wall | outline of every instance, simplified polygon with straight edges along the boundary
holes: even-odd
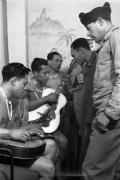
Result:
[[[7,0],[7,8],[8,26],[8,38],[9,56],[9,62],[16,62],[14,61],[20,62],[26,65],[26,43],[25,32],[26,34],[25,27],[25,0]]]
[[[37,19],[38,20],[39,19],[35,17],[40,17],[42,11],[40,10],[47,6],[47,10],[46,19],[50,21],[52,23],[57,19],[65,26],[65,30],[69,30],[71,27],[72,29],[76,27],[78,31],[77,37],[83,36],[83,31],[85,35],[86,33],[86,29],[80,24],[79,20],[78,15],[80,11],[86,12],[91,9],[98,6],[102,6],[104,4],[104,0],[97,0],[99,1],[94,0],[88,1],[90,0],[71,0],[71,2],[68,1],[70,0],[61,0],[57,1],[53,0],[49,0],[53,3],[49,4],[47,0],[13,0],[0,0],[0,14],[2,14],[0,21],[0,42],[2,43],[0,47],[0,60],[1,64],[0,69],[4,65],[4,61],[6,60],[5,65],[8,61],[8,54],[9,56],[9,62],[11,62],[16,61],[21,62],[26,65],[30,64],[31,60],[36,56],[40,56],[41,57],[43,52],[45,55],[50,51],[46,50],[45,43],[42,43],[42,35],[40,31],[39,32],[39,36],[36,36],[37,41],[36,44],[36,49],[30,38],[28,38],[28,34],[32,33],[34,35],[30,29],[29,30],[29,25],[31,25],[31,23]],[[119,9],[120,5],[120,1],[118,0],[109,0],[107,1],[111,3],[112,13],[112,19],[115,25],[120,25],[119,19],[120,17]],[[61,13],[64,9],[66,13],[66,5],[68,2],[67,9],[67,14],[65,17],[65,13]],[[46,38],[45,42],[49,43],[51,46],[48,36],[45,36]],[[8,47],[7,44],[7,24],[8,26]],[[34,51],[35,52],[31,57],[30,54]],[[28,2],[28,13],[26,6]],[[43,29],[43,34],[44,36],[45,29]],[[25,19],[25,13],[28,14]],[[54,33],[53,28],[51,32],[52,33]],[[6,16],[6,10],[7,12],[7,19]],[[1,4],[3,5],[1,10]],[[46,31],[49,30],[46,27]],[[53,46],[49,48],[54,48],[54,46]],[[42,51],[39,51],[41,47]],[[6,5],[6,1],[7,1],[7,8]],[[71,15],[69,19],[69,17],[70,13]],[[1,80],[1,75],[0,77],[0,82]],[[28,54],[28,50],[29,52],[29,57]],[[3,32],[3,28],[4,26],[4,30]],[[46,52],[44,53],[44,51],[48,51]],[[65,60],[65,64],[67,64],[66,62]],[[82,4],[82,6],[79,5]],[[60,5],[62,6],[57,6]],[[57,10],[57,15],[56,13]],[[69,31],[64,31],[67,32]],[[34,36],[33,39],[34,41]],[[56,43],[55,46],[56,48]]]

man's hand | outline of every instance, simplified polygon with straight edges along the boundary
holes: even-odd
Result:
[[[30,130],[29,133],[31,135],[36,135],[42,137],[44,137],[44,132],[41,128],[41,130],[36,128],[34,128]]]
[[[58,95],[54,94],[56,93],[52,93],[47,96],[48,100],[48,102],[52,102],[56,103],[58,99]]]
[[[110,120],[106,115],[104,112],[102,113],[97,117],[97,121],[102,125],[105,127],[107,127],[110,122]]]
[[[15,130],[10,130],[10,137],[15,140],[26,141],[30,138],[30,135],[28,131],[23,129],[13,129]]]
[[[107,128],[110,123],[110,119],[108,118],[104,112],[100,114],[96,117],[97,122],[95,124],[96,128],[101,131],[104,132],[108,131],[108,128]]]

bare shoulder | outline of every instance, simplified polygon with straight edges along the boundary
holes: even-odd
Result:
[[[2,127],[6,126],[7,120],[8,120],[7,117],[8,117],[7,112],[6,110],[4,101],[2,97],[0,95],[0,127]]]

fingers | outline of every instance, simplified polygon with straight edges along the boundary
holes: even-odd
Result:
[[[43,135],[45,133],[41,130],[37,129],[33,129],[29,132],[30,134],[31,135],[35,135],[33,134],[38,135]]]
[[[21,140],[26,141],[30,139],[30,134],[27,132],[23,132],[21,135]]]

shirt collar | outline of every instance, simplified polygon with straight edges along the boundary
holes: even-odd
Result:
[[[118,28],[120,27],[116,26],[113,25],[106,34],[104,38],[103,42],[107,40],[110,36],[112,32],[113,31],[117,29],[120,29]]]

